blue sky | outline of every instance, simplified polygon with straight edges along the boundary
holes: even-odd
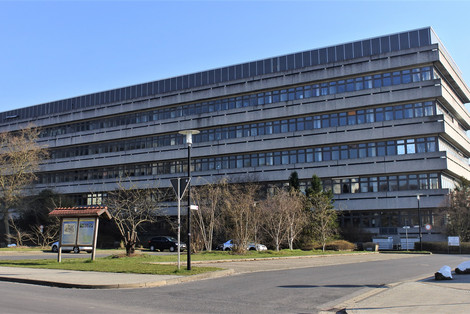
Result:
[[[66,1],[10,1],[0,0],[0,107],[0,111],[4,111],[76,96],[249,61],[428,26],[432,26],[458,65],[466,82],[470,85],[470,1],[287,1]]]

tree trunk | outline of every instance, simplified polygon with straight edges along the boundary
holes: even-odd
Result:
[[[290,251],[291,250],[293,250],[293,243],[294,239],[292,227],[292,224],[291,224],[289,229],[290,229],[288,241]]]
[[[8,209],[4,209],[3,212],[3,219],[5,232],[4,236],[5,242],[7,245],[10,244],[10,232],[9,217],[9,213]]]
[[[126,256],[130,256],[134,254],[135,252],[135,247],[137,235],[135,231],[131,231],[133,232],[128,232],[125,240],[126,254]]]

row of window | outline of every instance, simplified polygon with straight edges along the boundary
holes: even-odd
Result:
[[[421,218],[421,225],[430,224],[434,226],[442,226],[442,218],[440,219],[437,212],[434,213],[430,210],[421,210],[420,217],[415,209],[411,210],[395,211],[390,211],[388,210],[380,213],[373,211],[369,212],[357,211],[342,211],[338,217],[339,222],[342,227],[354,226],[355,227],[364,228],[377,227],[391,229],[386,234],[398,234],[397,227],[402,233],[406,232],[401,228],[404,226],[415,226],[419,225],[419,218]]]
[[[415,174],[387,176],[369,177],[344,178],[338,179],[328,179],[322,181],[324,189],[330,190],[335,194],[357,193],[380,192],[415,190],[440,189],[439,181],[440,182],[438,173],[425,173],[423,174]]]
[[[194,160],[194,171],[203,171],[264,166],[296,164],[297,163],[330,161],[333,160],[342,160],[371,157],[421,153],[430,152],[435,152],[437,148],[437,137],[429,137],[415,139],[384,141],[379,142],[331,146],[283,151],[263,153],[257,153],[234,156],[227,156],[208,158],[203,158]],[[180,166],[175,166],[174,171],[179,171],[183,172],[181,163]]]
[[[127,101],[132,99],[192,88],[211,84],[224,82],[284,71],[356,58],[429,45],[431,41],[430,28],[406,32],[353,42],[271,58],[185,75],[101,92],[39,105],[15,110],[0,114],[1,121],[18,117],[25,118],[36,117],[49,114],[109,103]]]
[[[263,166],[284,165],[300,163],[305,163],[362,158],[380,156],[434,152],[437,148],[437,137],[432,137],[422,138],[397,140],[323,147],[290,150],[248,154],[194,159],[192,167],[194,172],[227,169],[232,169]],[[54,183],[76,181],[84,181],[94,179],[104,179],[125,177],[186,173],[187,160],[174,160],[147,164],[137,164],[105,168],[101,170],[89,169],[41,175],[40,183]]]
[[[202,130],[200,134],[194,135],[193,140],[196,143],[208,142],[229,139],[307,130],[346,125],[362,124],[382,121],[387,120],[397,120],[418,117],[429,116],[435,114],[435,103],[429,101],[417,103],[359,110],[355,110],[344,112],[310,116],[290,119],[277,120],[273,121]],[[153,148],[166,146],[181,145],[184,141],[184,136],[179,134],[169,134],[158,136],[81,146],[70,148],[51,150],[51,158],[66,158],[78,156],[124,151]]]
[[[53,137],[58,135],[125,125],[183,117],[191,115],[221,111],[244,107],[254,106],[293,100],[303,99],[321,96],[361,90],[384,86],[403,84],[414,82],[430,80],[434,77],[437,77],[437,73],[430,67],[423,67],[373,75],[363,76],[344,80],[332,81],[323,83],[278,90],[222,99],[206,102],[198,103],[131,114],[91,121],[70,124],[62,126],[49,128],[44,128],[41,133],[41,137]]]
[[[432,101],[418,103],[392,106],[367,109],[353,110],[345,112],[316,115],[304,117],[241,125],[221,128],[202,130],[200,134],[195,135],[193,139],[195,143],[253,136],[283,133],[332,127],[361,124],[404,119],[434,115],[435,111],[435,106]]]

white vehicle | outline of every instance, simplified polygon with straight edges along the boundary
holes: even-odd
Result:
[[[250,242],[247,246],[247,250],[266,251],[267,249],[267,247],[265,245],[257,243]],[[231,251],[233,248],[233,242],[232,240],[228,240],[228,241],[224,243],[221,245],[221,249],[225,251]]]
[[[65,253],[69,252],[80,253],[80,251],[86,251],[87,253],[91,253],[92,251],[92,247],[90,246],[79,246],[81,247],[75,246],[62,246],[62,252]],[[52,252],[57,253],[58,251],[59,245],[59,241],[55,241],[51,246],[51,248]]]

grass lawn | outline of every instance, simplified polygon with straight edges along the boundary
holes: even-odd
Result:
[[[181,252],[181,268],[179,272],[176,265],[177,259],[177,254],[165,255],[153,255],[147,254],[137,251],[136,256],[130,257],[124,257],[124,250],[120,250],[121,253],[108,256],[109,257],[98,258],[94,261],[83,258],[64,258],[60,264],[54,259],[2,260],[0,255],[0,266],[11,267],[22,267],[56,269],[87,271],[152,274],[167,275],[175,274],[180,275],[191,275],[218,270],[221,268],[211,267],[198,267],[196,263],[190,271],[186,270],[186,252]],[[329,251],[325,252],[319,251],[283,250],[279,252],[273,251],[258,252],[254,251],[250,251],[245,254],[238,254],[230,252],[215,251],[211,252],[204,252],[191,255],[192,261],[203,261],[233,259],[257,259],[277,257],[300,256],[323,255],[343,253],[350,253],[355,254],[353,252]],[[16,248],[7,250],[22,251],[37,251],[41,249]],[[110,254],[116,252],[116,250],[109,250]],[[100,250],[102,254],[107,250]]]
[[[287,257],[295,257],[319,255],[346,254],[350,253],[353,254],[359,253],[361,252],[345,251],[326,251],[324,252],[320,250],[307,251],[299,250],[291,250],[285,249],[278,252],[270,250],[266,251],[256,252],[258,251],[248,251],[244,254],[238,254],[233,252],[215,251],[208,252],[206,251],[196,254],[192,255],[192,260],[195,261],[223,260],[228,259],[260,259],[264,258]],[[186,256],[184,256],[184,260],[186,260]],[[164,256],[160,256],[163,258]]]
[[[211,267],[192,267],[191,271],[186,270],[186,265],[181,264],[181,268],[178,272],[176,264],[157,264],[158,260],[157,256],[153,256],[145,254],[140,254],[132,257],[122,257],[117,258],[113,255],[102,258],[97,258],[94,262],[90,259],[80,258],[71,258],[63,259],[60,264],[54,259],[5,260],[0,260],[0,266],[11,267],[24,267],[35,268],[58,269],[84,271],[127,273],[153,274],[158,275],[192,275],[219,270],[221,268]]]

